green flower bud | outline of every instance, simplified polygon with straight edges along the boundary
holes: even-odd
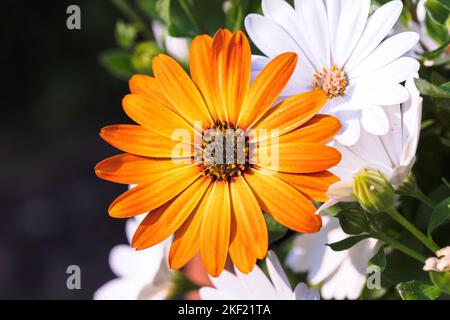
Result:
[[[395,202],[395,192],[392,186],[385,176],[379,172],[368,169],[364,169],[355,177],[354,184],[354,196],[358,201],[364,210],[372,214],[381,213],[394,206]]]

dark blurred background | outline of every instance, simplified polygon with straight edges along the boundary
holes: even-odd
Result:
[[[109,124],[127,121],[121,109],[121,99],[128,89],[126,83],[115,79],[104,70],[98,60],[98,53],[114,46],[114,26],[120,14],[108,0],[65,1],[43,0],[39,1],[3,0],[0,5],[1,59],[1,123],[0,130],[1,152],[0,198],[1,202],[0,243],[0,299],[90,299],[95,289],[114,277],[108,266],[108,251],[118,243],[125,243],[124,221],[110,219],[107,213],[108,203],[123,191],[125,187],[97,179],[92,169],[97,162],[116,152],[99,138],[98,132],[101,127]],[[82,30],[69,31],[66,27],[66,8],[72,4],[80,5],[82,14]],[[73,264],[81,266],[81,290],[68,290],[66,286],[66,268]]]

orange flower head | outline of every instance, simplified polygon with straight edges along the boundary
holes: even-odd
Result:
[[[268,233],[263,212],[290,229],[305,233],[314,233],[320,230],[322,223],[311,200],[326,201],[327,188],[338,179],[327,170],[339,162],[342,155],[335,149],[324,144],[340,131],[340,123],[335,117],[317,114],[328,98],[326,93],[319,89],[294,96],[275,104],[297,65],[296,53],[285,53],[272,60],[251,83],[251,53],[248,41],[242,32],[231,33],[227,30],[219,30],[213,38],[206,35],[197,36],[192,42],[190,50],[190,77],[176,61],[165,55],[156,56],[152,62],[154,77],[136,74],[130,81],[131,94],[123,99],[123,110],[139,125],[116,125],[103,128],[100,134],[103,139],[125,153],[106,159],[96,166],[95,171],[100,178],[117,183],[138,185],[117,198],[109,208],[110,217],[127,218],[148,213],[133,237],[132,246],[138,250],[145,249],[161,242],[175,233],[169,256],[170,267],[177,269],[183,267],[199,251],[204,265],[210,275],[218,276],[224,268],[228,255],[239,270],[244,273],[250,272],[258,259],[264,259],[268,249]]]

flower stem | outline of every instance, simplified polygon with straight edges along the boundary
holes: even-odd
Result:
[[[412,196],[421,201],[425,204],[432,209],[434,209],[436,206],[436,204],[427,196],[419,189],[417,189],[416,194],[415,192]]]
[[[388,208],[387,212],[391,217],[404,227],[429,249],[434,253],[440,249],[438,245],[432,240],[430,239],[418,229],[404,217],[401,215],[395,207],[393,207],[389,209]]]
[[[422,202],[426,205],[432,209],[434,209],[436,205],[429,197],[425,195],[419,187],[413,174],[410,174],[405,182],[401,185],[400,185],[398,190],[400,194],[401,194],[415,198]]]
[[[384,234],[378,233],[374,235],[379,239],[390,245],[393,248],[398,250],[411,257],[415,259],[421,263],[425,263],[426,257],[420,253],[419,253],[403,244],[400,242],[389,237]]]

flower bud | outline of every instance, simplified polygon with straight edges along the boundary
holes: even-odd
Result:
[[[378,171],[374,171],[369,169],[364,169],[355,177],[354,184],[354,196],[358,201],[364,210],[372,214],[381,213],[394,206],[395,202],[395,193],[393,188],[389,181],[385,177],[385,176]]]

